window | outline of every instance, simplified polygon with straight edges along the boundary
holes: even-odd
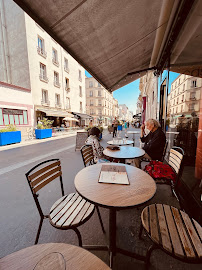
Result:
[[[69,79],[67,78],[65,78],[65,90],[70,90],[69,87]]]
[[[175,105],[175,98],[173,101],[173,105]]]
[[[80,102],[80,112],[82,112],[82,102]]]
[[[179,96],[179,92],[180,92],[178,87],[178,94]]]
[[[179,86],[180,84],[180,77],[179,79]]]
[[[98,106],[102,106],[102,101],[100,100],[98,100]]]
[[[191,87],[197,87],[197,80],[192,80],[191,85]]]
[[[54,85],[58,87],[60,87],[59,80],[59,73],[54,71]]]
[[[60,95],[59,94],[55,94],[55,104],[56,106],[60,106]]]
[[[175,82],[175,89],[177,85],[177,82]]]
[[[89,81],[89,88],[92,88],[93,86],[93,81]]]
[[[101,85],[98,81],[98,87],[101,87]]]
[[[79,96],[82,97],[82,88],[83,87],[79,86]]]
[[[192,110],[190,111],[194,110],[194,105],[196,104],[190,104],[189,106],[189,110]]]
[[[184,81],[186,79],[186,75],[184,75]]]
[[[90,114],[93,115],[94,113],[93,109],[90,109]]]
[[[98,109],[98,115],[102,115],[102,110],[100,109]]]
[[[90,106],[93,106],[93,100],[90,100]]]
[[[93,91],[90,91],[90,97],[93,97]]]
[[[101,92],[102,91],[98,90],[98,96],[101,97]]]
[[[0,108],[0,126],[9,125],[9,124],[20,125],[27,125],[28,123],[28,115],[26,110],[22,110],[6,108]]]
[[[58,59],[58,55],[57,50],[53,48],[52,51],[52,62],[56,65],[58,66],[59,64]]]
[[[184,95],[182,95],[182,102],[184,102]]]
[[[48,80],[46,70],[46,65],[45,65],[41,63],[40,64],[40,75],[39,76],[40,80],[47,82]]]
[[[66,97],[66,109],[71,109],[70,104],[70,98],[68,97]]]
[[[152,93],[152,104],[154,101],[154,90]]]
[[[176,114],[178,112],[178,108],[176,106]]]
[[[191,92],[193,93],[190,93],[190,100],[195,100],[195,92]]]
[[[69,73],[69,66],[68,59],[64,58],[64,70]]]
[[[173,115],[174,113],[174,107],[173,109]]]
[[[82,81],[82,79],[81,70],[79,70],[79,79],[78,77],[79,81],[83,82]]]
[[[179,96],[177,99],[177,105],[179,102]]]
[[[183,110],[183,105],[181,105],[181,113]]]
[[[39,54],[46,58],[47,54],[46,55],[44,41],[41,37],[38,36],[38,45],[37,50],[38,54]]]
[[[185,84],[183,84],[183,93],[185,90]]]
[[[48,98],[48,92],[49,91],[42,89],[42,99],[41,103],[44,104],[48,104],[49,103]]]

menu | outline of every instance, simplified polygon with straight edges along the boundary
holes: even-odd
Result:
[[[100,174],[98,182],[101,183],[106,183],[121,184],[130,185],[127,173],[125,166],[109,165],[102,165]]]

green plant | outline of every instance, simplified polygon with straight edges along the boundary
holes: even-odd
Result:
[[[37,125],[37,129],[47,129],[51,128],[52,123],[53,125],[54,120],[48,120],[47,118],[43,118],[42,121],[41,119]]]
[[[0,133],[6,132],[17,131],[16,126],[12,124],[8,125],[7,124],[6,128],[2,129],[0,129]]]

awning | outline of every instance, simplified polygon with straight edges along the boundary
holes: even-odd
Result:
[[[36,107],[36,111],[40,111],[46,113],[46,116],[61,117],[75,117],[70,113],[66,112],[62,110],[55,110],[51,109],[53,110],[46,108],[42,108],[38,107],[37,109]]]
[[[112,0],[108,1],[92,0],[58,1],[42,0],[13,0],[20,6],[49,34],[90,73],[107,89],[113,91],[137,79],[151,69],[158,70],[154,74],[159,74],[163,69],[170,66],[169,70],[194,76],[200,76],[202,67],[201,51],[202,37],[201,33],[202,25],[201,15],[202,9],[202,1],[198,0],[157,0],[153,1],[149,0]]]
[[[93,117],[87,114],[80,113],[74,112],[71,113],[81,119],[93,119]]]
[[[66,117],[62,120],[65,121],[74,121],[78,122],[80,121],[75,118],[70,117]]]

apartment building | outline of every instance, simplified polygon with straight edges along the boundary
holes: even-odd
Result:
[[[3,28],[3,35],[1,35],[1,54],[3,61],[0,61],[0,68],[3,72],[0,73],[0,81],[28,89],[31,89],[32,100],[34,107],[34,126],[38,119],[45,116],[54,120],[54,125],[60,125],[64,116],[74,117],[70,112],[77,114],[85,114],[86,105],[85,84],[85,70],[54,40],[36,23],[11,0],[1,0],[1,28]],[[70,120],[70,124],[77,123]]]
[[[119,107],[119,119],[122,120],[131,122],[133,119],[133,112],[131,111],[129,111],[128,106],[127,108],[126,104],[120,104]]]
[[[200,102],[202,90],[202,78],[195,77],[182,74],[181,74],[172,82],[171,87],[171,91],[169,95],[168,106],[168,114],[170,117],[173,123],[177,123],[180,116],[184,115],[185,118],[189,118],[194,114],[199,117],[200,106]]]
[[[112,94],[107,90],[92,77],[88,78],[86,76],[86,113],[91,115],[93,118],[93,124],[95,125],[102,124],[106,126],[111,124],[112,120],[114,117],[113,113],[117,113],[117,107],[118,101],[115,101]]]

